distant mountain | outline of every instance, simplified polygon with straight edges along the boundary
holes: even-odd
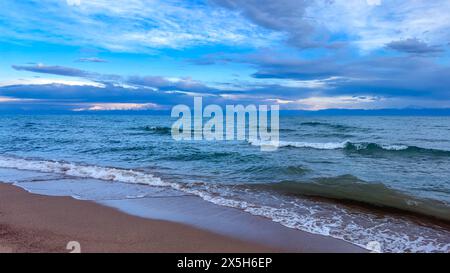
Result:
[[[280,110],[280,116],[291,116],[295,115],[310,116],[450,116],[450,108],[406,108],[402,109],[329,109],[313,111],[309,110]],[[64,110],[38,110],[32,109],[26,110],[22,109],[2,108],[0,106],[0,114],[48,114],[81,115],[161,115],[170,115],[171,111],[167,110],[152,110],[130,111],[88,111],[76,112]]]
[[[330,109],[313,111],[301,110],[291,110],[281,111],[281,115],[289,115],[324,116],[344,116],[348,115],[355,116],[450,116],[450,108],[427,108],[429,109],[421,108],[423,109],[415,108],[406,108],[402,109],[339,109]]]

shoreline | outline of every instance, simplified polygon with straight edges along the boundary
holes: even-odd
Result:
[[[70,252],[66,248],[69,241],[79,241],[82,252],[251,252],[279,252],[280,250],[254,243],[246,242],[181,224],[165,221],[146,219],[126,214],[114,209],[89,201],[82,201],[69,197],[46,196],[29,193],[22,189],[13,185],[0,183],[0,252]]]
[[[265,253],[284,252],[366,252],[366,250],[337,239],[290,229],[263,218],[236,212],[234,210],[208,204],[202,200],[181,198],[175,202],[156,197],[153,203],[145,203],[150,212],[141,208],[145,213],[129,213],[122,204],[118,206],[112,202],[101,203],[78,200],[71,197],[48,196],[30,193],[16,185],[0,183],[0,252],[70,252],[66,248],[68,241],[80,241],[82,252],[162,252],[166,253],[181,252],[261,252]],[[179,218],[174,208],[181,208],[179,206],[197,208],[191,213],[206,212],[220,215],[211,217],[213,222],[220,217],[226,225],[217,224],[213,225],[185,214],[185,220]],[[157,216],[154,211],[165,210],[164,217]],[[133,203],[143,200],[127,200],[129,206],[135,206]],[[273,238],[266,238],[270,233]],[[195,224],[196,220],[202,223]]]

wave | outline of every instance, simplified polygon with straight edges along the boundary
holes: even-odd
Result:
[[[247,168],[242,171],[245,173],[259,173],[272,174],[270,175],[277,174],[281,174],[298,175],[302,175],[311,171],[311,170],[305,167],[296,165],[290,165],[286,166],[254,166]]]
[[[337,133],[324,133],[316,132],[314,133],[302,133],[301,136],[305,138],[308,137],[317,138],[315,137],[324,138],[334,138],[345,139],[354,138],[355,136],[355,135],[347,133],[335,132]]]
[[[112,153],[135,152],[142,151],[150,151],[154,149],[154,147],[150,146],[125,146],[123,147],[106,147],[90,149],[82,150],[79,152],[83,153],[97,155],[95,154]]]
[[[160,126],[142,126],[144,127],[133,128],[133,129],[142,131],[149,132],[154,134],[165,135],[170,135],[172,130],[170,127]]]
[[[140,184],[156,186],[168,186],[161,179],[150,174],[136,171],[116,168],[77,164],[65,162],[38,160],[30,160],[18,158],[6,157],[0,157],[0,167],[5,168],[11,168],[15,169],[54,173],[83,178],[91,178],[109,181],[113,181],[136,184]]]
[[[375,153],[386,152],[403,154],[416,155],[422,155],[445,156],[450,156],[450,150],[445,150],[429,148],[424,148],[416,146],[412,146],[399,144],[389,145],[383,145],[375,143],[354,143],[348,142],[345,147],[345,150],[349,152],[356,152]]]
[[[198,151],[194,153],[182,153],[171,156],[163,157],[164,160],[181,161],[193,161],[204,160],[219,161],[224,159],[225,158],[231,158],[235,157],[236,158],[240,156],[241,155],[237,152],[202,152]]]
[[[148,132],[153,134],[164,135],[171,135],[172,133],[172,129],[171,127],[159,126],[142,126],[144,127],[133,128],[131,128],[135,130]],[[197,129],[193,128],[190,130],[191,134],[193,134],[197,131],[195,130]],[[290,131],[290,129],[280,129],[280,131]],[[203,129],[199,130],[197,132],[203,133]]]
[[[359,203],[373,208],[384,209],[392,209],[429,217],[450,222],[450,205],[441,201],[416,197],[407,194],[388,187],[381,183],[369,183],[350,175],[327,178],[318,178],[308,182],[302,181],[287,181],[276,183],[263,184],[255,185],[255,187],[272,190],[289,195],[300,195],[310,197],[317,197],[347,202]]]
[[[282,132],[296,132],[296,130],[294,129],[283,128],[279,128],[279,130],[277,131]],[[271,130],[270,127],[269,130]]]
[[[450,156],[450,151],[429,148],[425,148],[400,144],[393,144],[391,145],[366,142],[359,142],[361,143],[347,141],[341,142],[316,143],[312,142],[277,141],[279,142],[269,141],[262,141],[259,140],[255,141],[248,141],[251,145],[258,146],[272,146],[280,148],[282,147],[301,148],[309,148],[321,150],[335,150],[339,149],[344,150],[347,152],[368,153],[379,153],[383,152],[398,153],[404,153],[421,155]]]
[[[171,128],[169,127],[151,126],[153,127],[145,126],[144,129],[146,131],[152,132],[156,134],[166,135],[170,135],[171,133]]]
[[[256,146],[271,146],[280,148],[283,147],[305,148],[310,148],[324,150],[343,149],[347,143],[348,142],[337,143],[333,142],[325,143],[320,143],[302,142],[280,141],[277,142],[273,141],[262,141],[260,140],[252,141],[248,141],[251,145]]]
[[[311,121],[309,122],[303,122],[299,124],[303,126],[318,127],[325,127],[333,129],[340,131],[360,130],[362,130],[362,128],[361,128],[350,126],[339,124],[329,123],[323,122]]]
[[[351,215],[351,213],[341,209],[333,208],[332,216],[327,213],[323,215],[319,209],[306,204],[295,203],[296,208],[301,208],[310,213],[301,213],[289,210],[283,207],[276,207],[269,205],[259,204],[247,199],[233,197],[233,188],[205,183],[179,183],[164,181],[151,174],[136,170],[130,170],[117,168],[78,164],[65,162],[27,159],[0,156],[0,168],[8,168],[61,174],[74,177],[99,179],[107,181],[163,187],[169,187],[185,193],[194,195],[214,204],[238,209],[254,215],[268,218],[289,228],[297,229],[316,234],[329,236],[349,242],[364,248],[368,242],[375,240],[386,244],[384,250],[390,252],[402,252],[409,250],[424,252],[448,252],[450,245],[437,241],[413,237],[411,238],[395,231],[391,232],[385,224],[394,221],[398,222],[400,220],[388,218],[381,220],[368,217],[366,221],[380,221],[379,225],[373,222],[373,227],[368,229],[354,221],[345,225],[341,217]],[[298,181],[294,187],[289,181],[277,184],[260,186],[277,190],[305,194],[305,190],[298,186]],[[326,187],[332,192],[333,188],[325,181]],[[309,189],[309,195],[317,194],[313,189]],[[415,200],[411,200],[410,205],[414,205]],[[410,224],[402,222],[401,226]],[[426,232],[434,232],[432,229]],[[321,183],[319,179],[317,183]],[[367,217],[363,215],[359,217]]]

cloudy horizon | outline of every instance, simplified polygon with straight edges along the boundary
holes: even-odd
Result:
[[[192,0],[188,1],[132,0],[113,1],[101,0],[60,0],[22,1],[0,0],[0,47],[2,54],[0,61],[0,109],[44,111],[49,109],[65,111],[166,110],[177,104],[191,104],[194,96],[202,96],[205,103],[228,104],[279,104],[282,110],[420,108],[450,108],[450,2],[445,0],[430,1],[336,0],[282,0],[278,1],[254,0]]]

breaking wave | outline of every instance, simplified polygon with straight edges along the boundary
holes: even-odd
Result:
[[[0,156],[0,167],[60,174],[82,178],[92,178],[101,180],[161,187],[167,187],[200,197],[204,200],[219,205],[239,209],[251,214],[268,218],[287,227],[301,230],[312,233],[338,238],[362,247],[371,241],[380,241],[384,246],[383,250],[389,252],[449,252],[450,244],[445,243],[445,239],[425,239],[421,236],[406,236],[401,232],[403,227],[410,224],[401,220],[387,217],[380,219],[363,214],[355,215],[364,218],[363,222],[372,222],[373,227],[369,229],[355,220],[347,219],[352,214],[344,209],[317,203],[299,199],[295,201],[289,201],[285,205],[295,205],[294,209],[279,207],[261,203],[252,197],[240,198],[239,191],[232,187],[199,183],[179,183],[163,181],[158,177],[141,171],[54,161],[26,159]],[[333,199],[350,198],[357,200],[364,198],[365,202],[381,205],[386,204],[403,208],[415,207],[418,211],[440,217],[448,207],[433,207],[422,200],[414,199],[400,193],[392,192],[379,184],[362,186],[362,182],[350,177],[342,177],[331,179],[318,179],[311,185],[302,184],[297,182],[283,182],[278,184],[256,185],[258,193],[270,196],[270,191],[262,191],[260,187],[295,195],[326,196]],[[439,231],[429,228],[417,226],[416,234],[440,232],[441,236],[447,236],[445,231]],[[398,225],[401,231],[387,230],[388,226]],[[347,195],[352,191],[344,190],[350,187],[355,191],[351,197]],[[378,194],[384,196],[377,199]],[[269,200],[272,198],[264,198],[261,200]],[[245,189],[244,194],[249,194]],[[447,209],[447,219],[449,214]]]
[[[450,223],[450,205],[440,201],[429,199],[414,197],[402,192],[392,189],[381,183],[370,183],[359,179],[350,175],[343,175],[343,176],[324,178],[318,178],[311,181],[286,181],[278,183],[261,184],[254,187],[256,187],[273,190],[290,195],[299,195],[313,197],[318,197],[340,201],[347,201],[361,204],[378,209],[392,209],[430,217],[445,221]]]
[[[361,130],[361,128],[350,126],[339,124],[330,123],[314,121],[309,121],[311,122],[303,122],[299,124],[303,126],[318,127],[324,127],[340,131],[360,130]]]
[[[256,146],[273,146],[281,148],[283,147],[300,148],[309,148],[323,150],[332,150],[341,149],[348,152],[367,153],[394,152],[401,153],[430,155],[441,156],[450,156],[450,151],[412,146],[400,144],[394,144],[390,145],[373,143],[368,142],[354,143],[349,141],[339,142],[326,142],[322,143],[306,142],[284,141],[275,142],[273,141],[261,141],[249,141],[250,144]]]
[[[171,133],[171,129],[170,127],[158,126],[142,126],[144,127],[132,128],[136,130],[148,132],[153,134],[164,135],[170,135]]]

